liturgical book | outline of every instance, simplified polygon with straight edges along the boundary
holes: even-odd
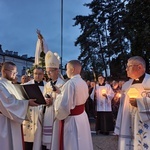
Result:
[[[43,95],[38,85],[36,84],[26,84],[22,85],[18,84],[14,84],[15,87],[18,92],[22,97],[22,99],[27,99],[25,100],[32,99],[36,99],[35,103],[36,102],[38,104],[46,104],[45,99],[43,96]]]

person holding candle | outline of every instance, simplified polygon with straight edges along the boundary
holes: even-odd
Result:
[[[120,105],[116,123],[115,131],[115,134],[119,136],[118,150],[139,150],[150,149],[150,108],[150,96],[149,92],[150,88],[150,75],[146,73],[146,66],[145,62],[143,58],[139,56],[134,56],[130,58],[129,57],[127,64],[126,70],[127,72],[127,76],[131,78],[129,81],[125,82],[123,86],[122,87],[122,95],[120,101]]]
[[[96,103],[96,115],[97,113],[96,120],[96,133],[98,134],[100,130],[100,133],[108,135],[109,133],[109,131],[113,131],[113,118],[112,114],[111,101],[114,96],[114,93],[110,85],[105,83],[105,79],[104,76],[100,75],[98,77],[98,84],[96,84],[90,96],[93,101],[95,97]]]

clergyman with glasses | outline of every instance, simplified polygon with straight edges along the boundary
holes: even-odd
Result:
[[[37,131],[38,132],[42,131],[39,129],[42,128],[43,130],[41,135],[42,139],[35,139],[35,140],[40,142],[42,146],[42,150],[58,150],[59,148],[59,122],[55,117],[55,104],[57,101],[56,97],[57,95],[55,91],[55,86],[59,87],[59,88],[64,84],[64,80],[61,78],[60,77],[59,68],[60,60],[58,55],[57,54],[50,51],[48,51],[45,56],[45,58],[46,72],[50,81],[46,83],[46,84],[44,87],[44,91],[43,93],[46,99],[47,107],[46,105],[44,112],[43,110],[44,116],[43,121],[41,125],[39,124]],[[35,143],[32,150],[41,150],[39,146],[38,148]]]
[[[150,75],[146,73],[146,65],[145,61],[142,57],[138,56],[134,56],[130,58],[129,57],[127,64],[126,70],[127,74],[127,76],[131,78],[126,82],[124,84],[122,88],[122,95],[121,97],[119,110],[116,123],[115,132],[119,137],[118,146],[118,150],[139,150],[150,149],[150,97],[150,93],[149,95],[150,87]]]
[[[15,78],[18,72],[17,73],[17,68],[15,64],[12,62],[4,62],[1,69],[2,76],[0,80],[0,149],[5,150],[23,150],[23,137],[21,128],[21,124],[25,118],[27,113],[28,107],[29,106],[37,106],[39,105],[34,102],[35,100],[36,99],[22,100],[19,94],[12,83],[12,82]]]

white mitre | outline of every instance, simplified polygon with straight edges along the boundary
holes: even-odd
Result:
[[[60,62],[60,58],[57,53],[53,53],[50,51],[48,51],[45,56],[45,64],[46,68],[50,67],[51,68],[59,68]]]

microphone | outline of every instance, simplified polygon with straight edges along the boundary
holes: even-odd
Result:
[[[45,94],[45,98],[51,98],[51,96],[49,94]]]
[[[48,94],[45,94],[45,98],[50,98],[52,97]],[[45,113],[46,109],[46,104],[43,108],[43,115]],[[48,105],[47,107],[49,107]]]
[[[56,92],[56,87],[55,87],[53,82],[51,80],[50,82],[54,92],[55,90]]]

